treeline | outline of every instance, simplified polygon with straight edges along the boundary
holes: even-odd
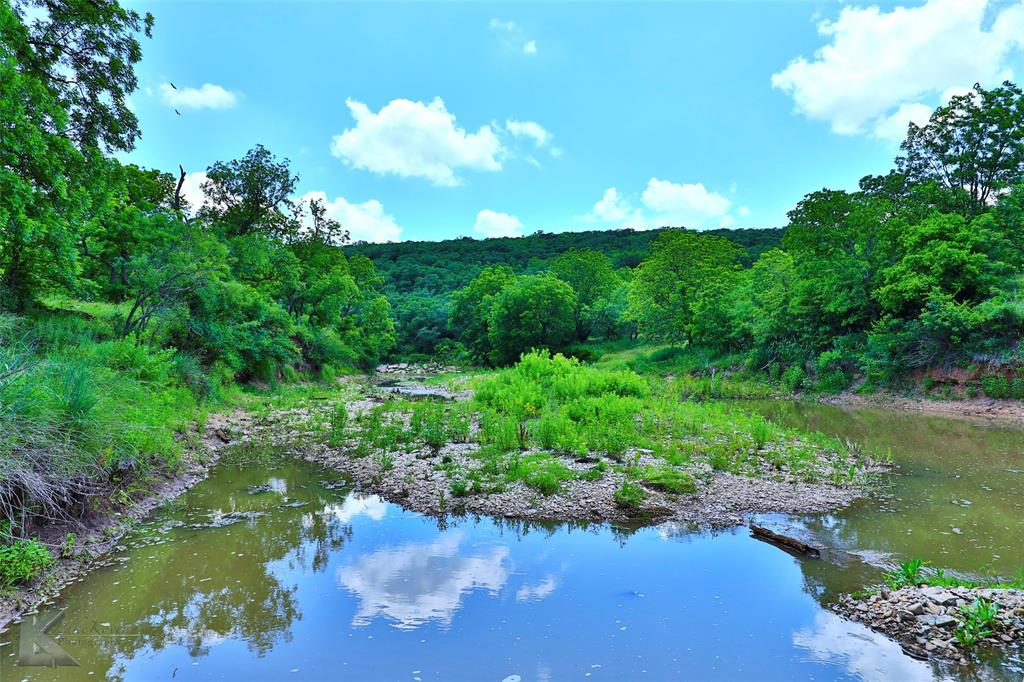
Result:
[[[544,273],[522,276],[503,266],[489,267],[453,296],[448,328],[460,345],[444,351],[464,351],[472,360],[503,364],[534,345],[562,351],[587,338],[632,336],[701,349],[743,360],[748,368],[782,378],[790,388],[812,386],[838,391],[860,375],[875,384],[891,384],[913,371],[958,366],[986,371],[986,392],[1004,397],[1024,392],[1017,370],[1024,359],[1024,270],[1024,98],[1019,87],[1008,82],[989,91],[978,86],[937,109],[923,127],[911,124],[892,172],[861,179],[857,192],[825,189],[807,195],[791,212],[780,247],[765,251],[744,268],[745,250],[724,236],[681,230],[662,230],[650,244],[650,253],[635,268],[616,269],[609,257],[592,250],[570,251],[546,263]]]
[[[317,202],[301,204],[292,199],[298,178],[287,164],[259,145],[239,159],[213,163],[207,170],[203,204],[190,207],[181,192],[186,171],[174,174],[121,163],[112,154],[131,150],[141,131],[126,99],[137,88],[134,66],[141,58],[140,39],[150,33],[154,18],[125,8],[112,0],[0,0],[0,549],[9,539],[25,535],[32,520],[79,513],[98,500],[115,500],[131,494],[154,466],[174,462],[182,447],[175,433],[203,414],[198,404],[241,381],[277,382],[302,372],[327,378],[353,367],[370,368],[394,345],[394,327],[380,277],[366,256],[347,257],[339,246],[348,236]]]
[[[467,237],[437,242],[407,242],[380,244],[356,243],[347,248],[350,254],[360,254],[372,259],[384,279],[384,290],[390,300],[397,330],[396,352],[401,355],[434,355],[441,343],[441,353],[448,353],[456,333],[448,324],[453,292],[467,285],[487,267],[501,265],[516,274],[538,274],[546,271],[555,258],[572,249],[597,252],[606,256],[611,266],[625,277],[650,254],[651,245],[666,228],[639,232],[631,229],[559,233],[540,232],[519,238],[493,238],[478,240]],[[705,234],[724,236],[741,247],[740,262],[748,267],[765,251],[778,246],[782,237],[782,229],[719,229]]]

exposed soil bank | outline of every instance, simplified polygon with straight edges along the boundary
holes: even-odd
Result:
[[[236,419],[239,413],[226,415],[211,415],[207,428],[196,444],[185,450],[179,472],[157,474],[157,480],[145,495],[123,508],[104,513],[98,512],[84,518],[59,524],[51,524],[39,530],[38,539],[50,547],[56,561],[54,566],[29,584],[21,586],[8,593],[0,594],[0,631],[8,624],[57,594],[66,586],[88,572],[98,559],[118,547],[120,539],[140,520],[161,504],[180,495],[207,476],[210,466],[217,461],[220,450],[226,443],[216,435],[216,431]],[[60,555],[59,549],[68,533],[74,533],[76,537],[73,550],[68,555]]]
[[[907,652],[920,658],[930,657],[967,663],[969,654],[955,637],[955,629],[965,621],[962,607],[968,606],[980,597],[998,605],[998,610],[991,634],[975,644],[982,648],[1024,647],[1024,590],[1008,589],[952,587],[948,588],[926,586],[921,587],[906,587],[895,590],[880,588],[878,592],[861,599],[845,595],[837,605],[838,612],[853,620],[860,622],[897,640]]]
[[[1024,425],[1024,401],[1014,400],[999,400],[985,397],[942,400],[905,396],[884,392],[861,394],[850,392],[844,392],[837,395],[816,398],[817,402],[842,406],[877,408],[908,411],[945,416],[995,419],[1008,421]]]

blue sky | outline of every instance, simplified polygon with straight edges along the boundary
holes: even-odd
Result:
[[[978,80],[989,87],[1023,69],[1024,4],[978,0],[931,0],[902,6],[828,2],[676,3],[495,3],[167,2],[131,3],[155,14],[154,39],[145,42],[139,89],[130,99],[142,122],[143,136],[128,161],[169,170],[185,165],[193,202],[200,200],[201,172],[214,161],[239,157],[258,142],[292,161],[302,197],[319,196],[359,240],[426,239],[669,224],[696,227],[784,225],[786,212],[806,193],[822,187],[851,188],[862,175],[888,170],[907,120],[925,120],[929,109]]]

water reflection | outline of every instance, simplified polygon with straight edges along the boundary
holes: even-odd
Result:
[[[510,576],[505,564],[509,549],[501,546],[472,553],[460,552],[464,539],[463,533],[450,531],[441,534],[436,541],[428,543],[407,543],[395,548],[386,548],[358,557],[354,563],[339,568],[337,573],[338,583],[358,598],[360,606],[352,620],[353,626],[366,626],[376,617],[388,618],[399,629],[414,629],[429,621],[436,621],[444,627],[449,626],[465,595],[478,589],[497,594]]]
[[[83,668],[45,670],[17,667],[15,630],[0,635],[0,679],[58,680],[244,679],[406,679],[492,680],[515,674],[525,679],[784,679],[930,679],[941,670],[906,657],[895,643],[823,611],[822,604],[838,592],[856,589],[877,576],[861,561],[801,561],[736,529],[709,534],[679,525],[625,531],[594,524],[530,524],[489,518],[452,517],[443,522],[403,511],[375,496],[352,492],[340,477],[295,460],[267,457],[223,461],[210,477],[145,525],[108,567],[95,572],[61,596],[67,611],[60,640]],[[839,514],[791,519],[852,550],[906,551],[907,541],[897,533],[874,539],[867,531],[877,522],[884,536],[890,513],[869,504]],[[986,673],[992,679],[1017,679],[1004,660],[993,660]],[[896,484],[911,506],[926,484],[915,480]],[[74,633],[92,633],[98,621],[119,636],[74,639]],[[926,523],[900,518],[917,532]]]
[[[935,673],[929,664],[907,657],[898,644],[879,635],[862,625],[841,618],[829,612],[821,612],[815,617],[813,626],[796,631],[793,636],[793,643],[808,652],[814,661],[840,665],[852,675],[864,680],[900,680],[904,682],[932,680]]]

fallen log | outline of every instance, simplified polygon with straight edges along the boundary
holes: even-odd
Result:
[[[749,527],[754,538],[774,544],[806,556],[819,559],[821,554],[820,549],[796,538],[778,533],[757,525],[751,524]]]

